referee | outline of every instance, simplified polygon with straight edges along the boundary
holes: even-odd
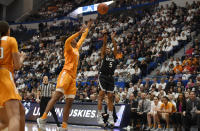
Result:
[[[55,89],[55,86],[54,85],[49,83],[48,80],[48,76],[44,76],[43,78],[43,82],[39,87],[37,91],[38,91],[37,94],[37,98],[36,100],[38,104],[40,101],[40,118],[44,112],[46,107],[48,103],[51,98],[52,93]],[[53,107],[50,112],[51,112],[53,116],[55,121],[56,121],[57,126],[60,127],[60,124],[57,117],[55,110],[55,108]],[[41,102],[39,98],[39,97],[41,97]]]

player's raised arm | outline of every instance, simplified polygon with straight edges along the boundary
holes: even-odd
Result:
[[[111,35],[112,42],[114,47],[114,51],[113,52],[115,56],[116,59],[117,53],[117,45],[115,39],[114,39],[116,35],[116,32],[113,32]]]
[[[103,35],[103,45],[101,51],[101,58],[103,59],[105,55],[106,50],[107,38],[107,31],[105,30],[102,31]]]
[[[11,43],[12,57],[13,57],[14,69],[17,70],[21,68],[23,64],[23,62],[26,56],[25,53],[22,52],[21,54],[18,50],[18,46],[17,42],[15,38],[11,37],[10,43]]]
[[[82,29],[78,32],[69,37],[65,42],[65,50],[69,50],[71,48],[71,44],[72,40],[74,40],[76,38],[85,31],[85,28],[80,28]]]
[[[79,49],[81,48],[79,47],[81,47],[83,42],[87,36],[90,28],[93,21],[90,20],[87,25],[87,29],[86,27],[85,31],[82,35],[79,41],[78,42],[76,47]]]

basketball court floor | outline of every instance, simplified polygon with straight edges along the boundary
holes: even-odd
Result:
[[[128,131],[125,129],[105,129],[95,126],[85,126],[73,125],[69,125],[68,127],[68,131]],[[37,123],[33,123],[27,122],[29,123],[26,123],[25,131],[40,131],[37,126]],[[56,125],[54,124],[47,124],[46,127],[46,131],[57,131],[56,129]],[[191,131],[198,131],[198,129],[196,128],[191,128]],[[173,131],[173,127],[172,129],[171,127],[169,131]],[[133,131],[132,129],[131,131]]]
[[[68,131],[111,131],[111,129],[105,129],[95,126],[83,126],[73,125],[69,125],[68,127]],[[38,128],[36,123],[26,123],[25,130],[26,131],[40,131]],[[46,131],[57,131],[56,129],[56,125],[54,124],[47,124],[46,127]],[[125,131],[127,130],[121,129],[112,129],[112,131]]]
[[[68,131],[128,131],[125,129],[105,129],[95,126],[85,126],[73,125],[69,125],[68,127]],[[41,131],[40,128],[39,130],[36,123],[27,122],[25,127],[25,131]],[[54,124],[47,124],[46,127],[46,131],[57,131],[56,125]],[[198,131],[198,129],[196,128],[191,128],[191,130],[189,131]],[[169,131],[173,131],[173,130],[171,127]],[[2,131],[7,131],[7,129],[6,129]],[[129,130],[132,131],[134,130]]]

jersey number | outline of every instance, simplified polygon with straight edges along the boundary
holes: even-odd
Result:
[[[109,62],[109,67],[112,68],[112,62]]]
[[[4,48],[0,47],[0,59],[3,59],[3,49]]]

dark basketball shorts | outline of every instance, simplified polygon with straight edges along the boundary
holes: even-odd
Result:
[[[107,92],[115,93],[114,92],[114,80],[113,76],[108,76],[100,74],[99,77],[99,82],[98,82],[100,90]]]

